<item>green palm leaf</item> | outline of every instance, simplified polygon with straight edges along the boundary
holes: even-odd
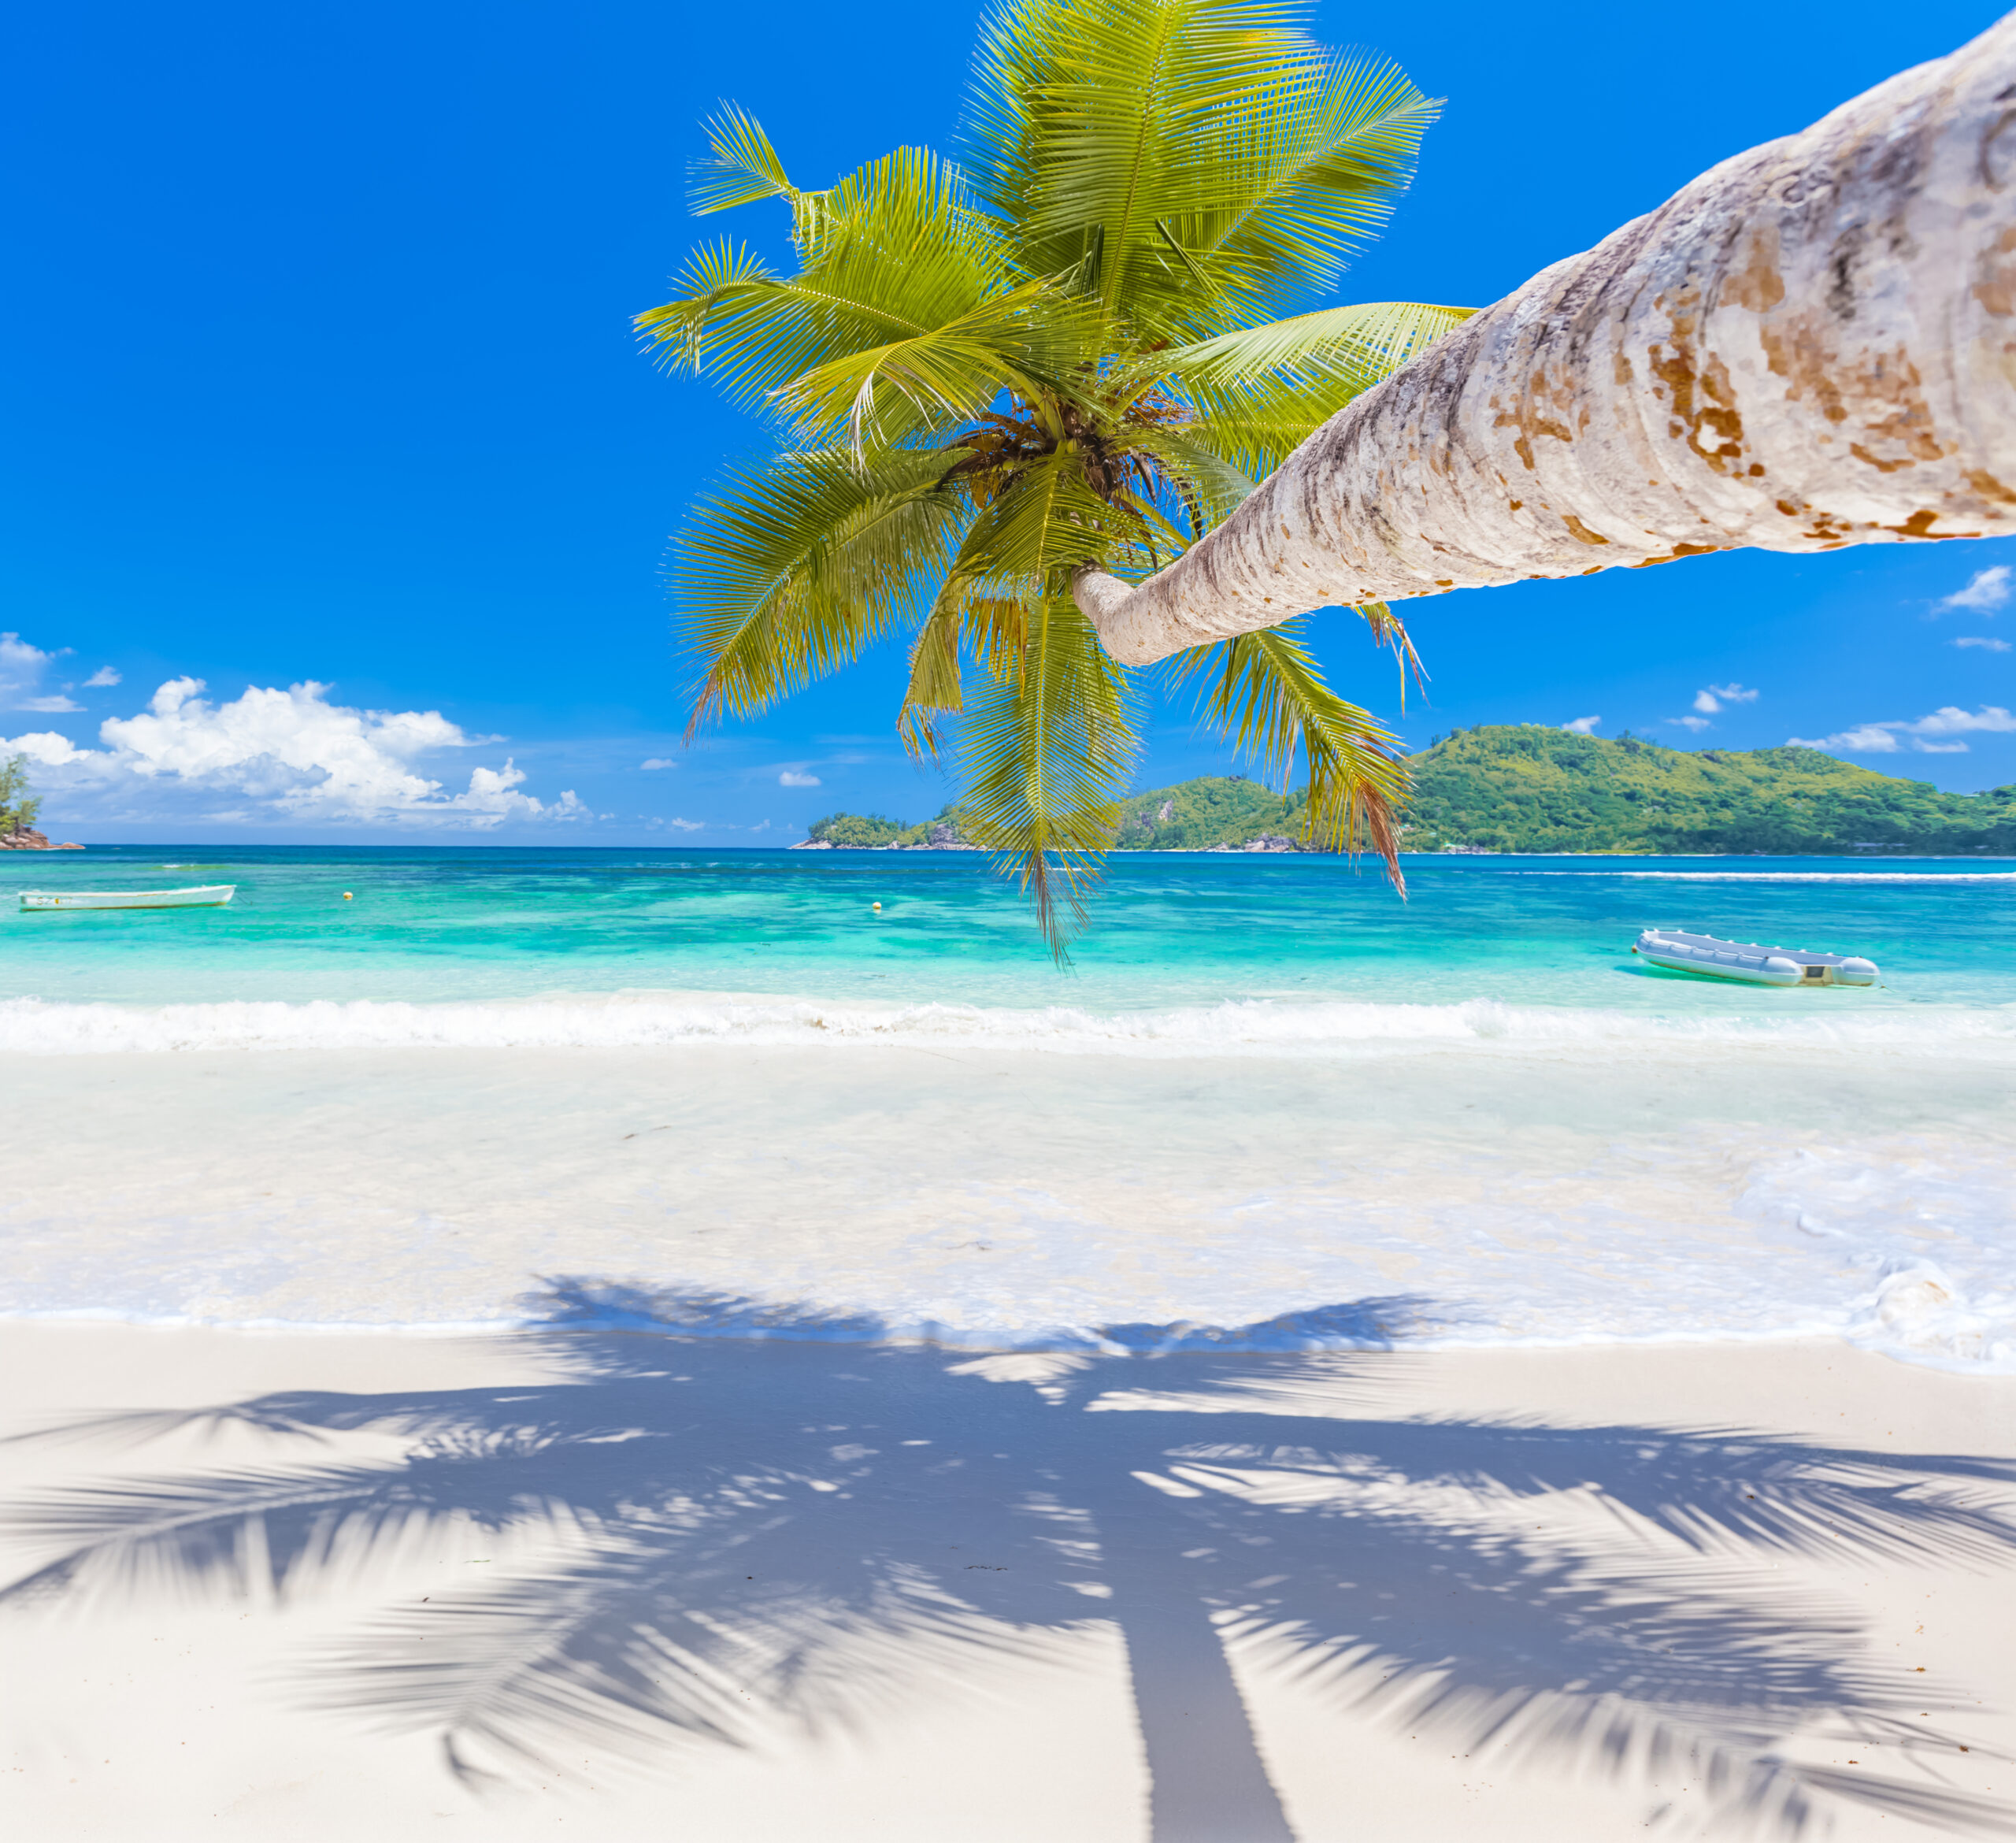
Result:
[[[1227,120],[1199,149],[1203,156],[1189,216],[1171,221],[1170,232],[1200,271],[1215,278],[1229,309],[1243,315],[1273,307],[1287,296],[1335,283],[1349,254],[1385,221],[1410,178],[1421,138],[1440,111],[1392,64],[1362,58],[1338,58],[1294,80],[1294,106]]]
[[[812,421],[829,425],[845,414],[814,382],[823,367],[860,365],[863,355],[890,349],[927,354],[936,335],[939,351],[912,359],[927,396],[936,392],[965,413],[1010,382],[1036,354],[1055,362],[1070,314],[1061,302],[1046,317],[1032,313],[1042,284],[1003,291],[1006,258],[983,219],[965,207],[956,175],[925,150],[902,149],[871,164],[833,193],[797,276],[776,276],[754,258],[722,244],[700,252],[679,278],[680,293],[636,319],[649,347],[676,363],[712,372],[732,395],[753,406],[816,407]]]
[[[711,158],[696,164],[689,199],[696,216],[776,197],[794,200],[800,195],[789,181],[767,136],[757,122],[734,104],[724,104],[721,113],[702,124],[710,145]]]
[[[1366,710],[1339,697],[1328,687],[1306,642],[1306,621],[1300,620],[1178,655],[1179,676],[1186,677],[1215,663],[1219,675],[1207,700],[1206,714],[1240,748],[1285,787],[1299,758],[1306,764],[1310,784],[1301,815],[1303,839],[1317,850],[1352,852],[1369,846],[1379,854],[1395,885],[1404,893],[1404,879],[1399,866],[1395,813],[1410,786],[1405,762],[1394,750],[1395,738]],[[1375,632],[1386,633],[1391,618],[1381,606]]]
[[[1099,858],[1117,836],[1120,799],[1125,791],[1136,749],[1125,675],[1100,644],[1065,589],[1043,595],[1032,604],[1020,670],[989,678],[969,714],[965,738],[969,788],[961,807],[961,826],[972,842],[992,852],[1033,900],[1038,921],[1059,964],[1068,964],[1067,943],[1085,922],[1085,895],[1098,874]]]
[[[1064,374],[1092,345],[1092,328],[1085,307],[1044,281],[979,299],[945,322],[880,344],[850,350],[804,369],[776,392],[776,401],[808,432],[825,432],[844,425],[852,440],[888,446],[951,421],[973,419],[1006,391],[1075,395]]]
[[[1154,353],[1136,363],[1134,375],[1174,380],[1188,392],[1225,395],[1277,380],[1312,382],[1332,376],[1352,380],[1361,390],[1398,369],[1472,316],[1470,309],[1410,302],[1377,302],[1323,310],[1230,332]]]
[[[954,548],[969,510],[960,498],[937,489],[943,463],[934,454],[906,450],[861,458],[844,450],[786,453],[763,469],[735,478],[702,506],[685,540],[678,593],[688,651],[701,666],[688,734],[720,710],[747,716],[849,661],[886,629],[899,610],[922,593]]]
[[[960,659],[960,641],[965,610],[956,585],[948,585],[917,633],[910,651],[909,673],[897,720],[898,733],[912,758],[937,761],[943,740],[939,725],[943,719],[963,710],[963,696]]]

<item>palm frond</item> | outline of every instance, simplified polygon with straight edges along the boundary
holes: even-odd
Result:
[[[1300,619],[1179,655],[1179,673],[1184,677],[1214,663],[1219,666],[1217,684],[1207,699],[1206,714],[1237,747],[1285,788],[1299,756],[1306,762],[1310,781],[1300,820],[1303,840],[1317,850],[1354,852],[1368,845],[1380,855],[1395,886],[1404,894],[1394,821],[1410,784],[1405,760],[1394,750],[1395,738],[1366,710],[1340,698],[1328,686],[1304,639],[1306,622]]]
[[[967,132],[977,191],[1015,235],[1028,270],[1055,275],[1086,264],[1085,288],[1142,334],[1182,337],[1284,307],[1293,297],[1333,284],[1348,254],[1382,224],[1410,176],[1421,138],[1440,109],[1386,60],[1325,52],[1304,30],[1310,9],[1291,0],[1006,0],[984,24]]]
[[[1225,149],[1209,125],[1268,111],[1269,102],[1307,86],[1321,65],[1321,53],[1294,24],[1306,9],[1254,0],[1097,0],[1088,6],[1055,0],[1007,0],[985,26],[976,74],[981,94],[971,129],[984,188],[999,216],[1018,226],[1026,268],[1054,274],[1089,261],[1086,284],[1110,316],[1129,309],[1129,284],[1139,272],[1184,276],[1184,265],[1170,262],[1166,225],[1188,217],[1197,174]]]
[[[953,569],[962,578],[1021,585],[1035,595],[1046,591],[1053,574],[1104,553],[1132,535],[1125,517],[1100,499],[1088,484],[1079,453],[1068,443],[1007,483],[980,508],[965,535]]]
[[[969,717],[965,740],[969,779],[961,809],[962,829],[973,843],[991,852],[1032,899],[1040,925],[1059,965],[1069,964],[1068,941],[1084,925],[1086,892],[1098,877],[1100,858],[1117,836],[1120,799],[1128,783],[1136,747],[1126,680],[1066,591],[1045,593],[1028,609],[1028,637],[1018,672],[988,678]]]
[[[799,195],[786,176],[780,160],[761,125],[735,104],[724,102],[720,113],[702,124],[711,150],[711,158],[695,164],[688,198],[695,215],[703,215],[772,198],[794,199]]]
[[[677,592],[687,647],[702,666],[688,734],[720,710],[750,714],[852,658],[937,577],[970,513],[960,496],[937,490],[943,464],[936,454],[909,450],[858,457],[847,451],[787,452],[764,469],[735,477],[702,506],[683,544]]]
[[[1002,293],[1006,260],[984,219],[966,208],[957,174],[925,150],[897,149],[820,198],[816,235],[801,238],[801,273],[784,277],[725,244],[698,253],[680,276],[675,298],[636,317],[648,348],[715,375],[732,395],[757,408],[819,368],[967,324],[969,343],[984,343],[989,302]],[[997,390],[1030,345],[1028,299],[991,312],[1007,347],[993,373]]]
[[[850,350],[801,371],[775,393],[775,400],[807,433],[824,433],[845,425],[852,440],[891,445],[946,422],[976,418],[1003,393],[1076,395],[1069,373],[1092,347],[1092,328],[1085,307],[1045,280],[976,299],[955,316],[898,338]]]
[[[1128,429],[1127,439],[1135,451],[1152,456],[1182,502],[1182,510],[1191,525],[1188,540],[1192,542],[1223,521],[1256,489],[1256,470],[1244,469],[1221,449],[1214,431],[1195,424],[1168,428]]]
[[[720,341],[717,324],[724,315],[736,311],[754,291],[776,279],[767,264],[748,248],[724,238],[695,250],[675,280],[680,291],[669,302],[636,317],[634,324],[646,338],[647,347],[662,364],[699,372]]]
[[[917,633],[911,650],[909,674],[895,726],[911,758],[937,761],[943,741],[939,726],[942,720],[963,710],[963,697],[958,645],[964,612],[956,585],[947,585]]]
[[[1182,432],[1185,439],[1249,475],[1264,477],[1329,418],[1468,317],[1468,310],[1403,303],[1375,303],[1299,316],[1142,358],[1129,373],[1125,388],[1142,391],[1158,384],[1188,398],[1194,414]]]
[[[975,545],[973,529],[969,528],[936,603],[911,649],[910,674],[897,722],[898,731],[913,759],[937,760],[943,741],[941,721],[964,710],[962,655],[971,655],[993,680],[1009,680],[1018,673],[1029,639],[1028,610],[1032,593],[1029,583],[976,577],[965,570],[988,540]]]
[[[1321,310],[1234,331],[1158,351],[1136,362],[1136,375],[1174,380],[1188,392],[1227,394],[1280,380],[1306,382],[1334,377],[1353,379],[1361,390],[1397,369],[1473,315],[1474,310],[1434,304],[1389,302],[1359,304]]]
[[[1202,139],[1203,158],[1188,190],[1194,207],[1188,219],[1172,223],[1172,233],[1242,316],[1336,284],[1350,253],[1382,226],[1410,178],[1421,137],[1440,110],[1389,61],[1349,54],[1324,57],[1316,69],[1296,75],[1263,111],[1216,118]]]

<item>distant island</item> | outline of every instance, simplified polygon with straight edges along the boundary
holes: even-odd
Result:
[[[1403,849],[1419,851],[1841,855],[1870,851],[1912,855],[2016,855],[2016,784],[1966,796],[1844,762],[1813,748],[1677,751],[1630,735],[1605,740],[1536,725],[1487,725],[1449,734],[1410,759],[1415,792],[1400,828]],[[1279,851],[1299,850],[1300,794],[1277,795],[1241,777],[1206,777],[1136,795],[1122,803],[1116,850]],[[838,814],[817,821],[799,849],[973,849],[959,831],[957,808],[914,825],[880,816]]]
[[[28,772],[28,757],[18,753],[0,761],[0,850],[76,850],[85,848],[73,844],[54,844],[35,825],[42,802],[31,794]]]

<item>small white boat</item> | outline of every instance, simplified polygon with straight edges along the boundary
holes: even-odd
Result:
[[[81,891],[59,893],[24,890],[20,895],[20,910],[123,910],[224,906],[232,901],[235,885],[209,885],[163,890],[134,892]]]
[[[1827,955],[1756,944],[1739,944],[1702,934],[1656,928],[1643,931],[1632,951],[1652,963],[1670,970],[1777,987],[1875,985],[1880,975],[1877,966],[1867,959]]]

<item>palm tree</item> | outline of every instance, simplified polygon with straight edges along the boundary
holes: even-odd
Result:
[[[1089,568],[1074,580],[1080,606],[1114,657],[1137,666],[1277,624],[1307,609],[1668,562],[1733,548],[1821,551],[1847,545],[2008,536],[2016,494],[2016,377],[2007,331],[2016,303],[2016,194],[2007,188],[2016,13],[1947,57],[1897,76],[1799,133],[1724,161],[1585,254],[1551,265],[1392,381],[1365,395],[1295,452],[1232,517],[1146,584]]]
[[[1384,303],[1280,314],[1325,292],[1392,209],[1437,108],[1390,63],[1325,50],[1302,31],[1297,0],[1003,0],[984,25],[962,160],[902,147],[817,192],[794,185],[762,127],[733,106],[713,121],[694,195],[701,213],[776,198],[789,205],[795,272],[784,274],[726,238],[694,254],[671,300],[637,321],[663,361],[707,374],[775,423],[780,451],[726,480],[695,512],[676,580],[684,633],[699,667],[688,736],[711,718],[760,711],[902,626],[915,629],[898,729],[914,757],[936,762],[962,718],[963,829],[1018,875],[1059,958],[1116,821],[1136,747],[1140,693],[1073,599],[1072,576],[1087,565],[1140,577],[1184,551],[1329,415],[1466,317],[1459,308]],[[1306,838],[1325,850],[1373,846],[1398,881],[1391,812],[1406,781],[1389,732],[1327,687],[1300,623],[1185,656],[1178,675],[1209,669],[1210,719],[1283,777],[1306,762]],[[1399,623],[1378,603],[1360,610],[1406,663],[1412,653]]]

